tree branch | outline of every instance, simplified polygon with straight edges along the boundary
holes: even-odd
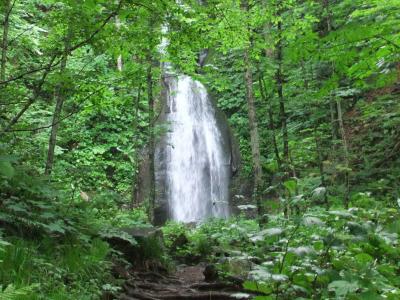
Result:
[[[54,54],[48,65],[44,68],[45,71],[36,89],[34,94],[24,106],[20,112],[14,117],[1,133],[7,132],[17,123],[20,118],[26,111],[36,100],[41,90],[46,78],[51,71],[54,67],[61,63],[62,58],[54,64],[54,61],[59,54],[69,56],[72,52],[85,45],[94,38],[119,11],[122,5],[123,0],[120,0],[116,9],[116,10],[111,13],[103,22],[100,27],[96,30],[86,39],[65,51],[66,50]],[[9,79],[0,83],[0,85],[11,81],[13,81]],[[19,78],[25,77],[20,75]],[[33,71],[29,73],[34,73]]]
[[[384,37],[386,36],[380,34],[377,34],[373,35],[358,39],[341,43],[339,44],[335,44],[327,45],[316,50],[321,50],[330,49],[342,46],[351,45],[360,42],[368,42],[373,39],[375,38],[382,39],[398,48],[399,48],[399,45],[396,44]],[[399,32],[396,32],[392,34],[396,34]],[[388,35],[387,33],[386,37]]]
[[[73,111],[62,118],[61,118],[55,122],[50,123],[52,124],[42,126],[35,128],[31,129],[25,128],[20,129],[8,130],[7,132],[11,133],[14,132],[33,132],[53,127],[53,126],[58,124],[64,120],[74,115],[75,114],[80,112],[83,107],[79,107]],[[98,93],[106,87],[102,87],[92,92],[84,98],[82,102],[79,104],[81,105],[89,99],[94,95]]]
[[[67,55],[69,55],[76,50],[80,48],[90,42],[108,23],[118,12],[121,9],[123,0],[121,0],[118,5],[115,11],[112,12],[102,23],[89,37],[68,49],[68,51]],[[21,74],[3,81],[0,81],[0,86],[3,85],[10,83],[10,82],[18,80],[28,75],[36,73],[47,69],[48,65],[44,66],[41,66],[37,68],[33,69]],[[57,57],[58,56],[63,55],[65,51],[57,51],[52,55]],[[57,66],[61,63],[62,59],[59,59],[58,61],[50,66],[51,69]]]
[[[22,109],[10,122],[4,129],[1,133],[3,133],[9,131],[12,127],[12,126],[16,124],[20,118],[25,112],[34,102],[37,98],[38,97],[46,78],[50,72],[51,71],[51,67],[55,59],[55,55],[53,57],[48,65],[46,70],[43,74],[41,79],[39,83],[35,89],[34,94],[26,103]]]

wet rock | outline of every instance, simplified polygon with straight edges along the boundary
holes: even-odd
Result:
[[[253,204],[241,204],[243,205],[238,205],[237,208],[244,217],[248,219],[254,219],[258,217],[258,215],[257,206]],[[235,199],[245,199],[244,196],[240,195],[235,195]]]
[[[119,236],[113,236],[106,239],[112,248],[121,252],[127,261],[131,263],[134,267],[139,268],[151,269],[156,267],[157,263],[160,259],[164,249],[163,237],[162,232],[159,228],[151,227],[135,227],[131,228],[123,228],[122,231],[130,238],[137,242],[133,243],[123,235]]]
[[[127,233],[132,237],[139,240],[143,239],[152,238],[162,238],[162,232],[160,228],[152,227],[153,226],[149,226],[145,227],[138,227],[126,228],[122,228],[122,232],[123,231]]]
[[[204,276],[206,282],[212,282],[217,280],[218,278],[218,271],[215,265],[210,264],[206,266],[203,272]]]
[[[127,268],[128,267],[121,264],[115,263],[112,268],[111,271],[114,278],[127,280],[128,278],[129,280],[129,272]]]
[[[117,299],[115,295],[114,295],[110,292],[103,292],[102,297],[101,295],[101,300],[112,300]]]
[[[174,240],[172,243],[171,248],[172,251],[176,251],[178,248],[182,248],[183,247],[189,243],[189,241],[185,233],[180,233]]]
[[[246,258],[242,257],[231,257],[226,259],[222,266],[224,270],[225,271],[235,276],[240,276],[238,277],[246,276],[251,271],[254,264],[251,260],[251,257]]]

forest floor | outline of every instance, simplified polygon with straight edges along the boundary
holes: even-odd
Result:
[[[156,272],[134,272],[131,279],[127,280],[124,286],[124,294],[118,299],[125,300],[191,300],[210,300],[251,299],[251,294],[243,293],[243,289],[240,284],[228,283],[216,281],[212,282],[206,282],[204,274],[205,264],[201,264],[193,266],[185,266],[187,265],[178,266],[176,271],[172,274],[163,274]]]

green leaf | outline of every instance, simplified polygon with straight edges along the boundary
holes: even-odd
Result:
[[[105,153],[107,150],[107,148],[100,146],[96,146],[92,148],[92,152],[95,154],[100,154],[100,155]]]
[[[126,232],[113,228],[105,228],[107,229],[103,229],[100,233],[101,237],[108,239],[115,238],[121,239],[129,243],[134,246],[135,246],[138,244],[136,240],[130,235]]]
[[[360,253],[355,256],[356,261],[362,265],[368,264],[373,262],[373,257],[366,253]]]
[[[1,161],[0,159],[0,174],[8,178],[12,178],[15,174],[15,170],[11,163],[8,161]]]
[[[285,231],[281,228],[270,228],[263,230],[251,236],[250,235],[250,240],[254,242],[260,241],[264,240],[265,237],[270,237],[279,235],[283,233]]]
[[[244,289],[249,291],[260,292],[265,294],[269,294],[272,290],[272,289],[268,284],[262,283],[258,283],[254,281],[245,281],[243,285]]]
[[[304,217],[303,221],[304,225],[309,226],[315,226],[313,225],[320,226],[325,226],[325,223],[320,219],[316,217],[310,216],[306,216],[308,217]]]
[[[295,194],[297,186],[297,181],[293,179],[290,179],[286,181],[285,180],[284,185],[290,194]]]
[[[32,294],[33,290],[34,290],[39,287],[39,284],[36,284],[19,288],[16,288],[14,285],[10,284],[3,290],[1,284],[0,287],[0,299],[5,300],[17,300],[22,298],[23,297],[24,299],[31,294]]]
[[[48,229],[51,232],[55,233],[59,233],[64,234],[65,232],[65,224],[61,221],[56,221],[58,222],[51,223],[48,225],[43,226]]]
[[[298,256],[302,257],[310,254],[314,254],[315,252],[313,248],[306,246],[299,246],[301,247],[289,248],[288,251],[293,253],[297,255]]]
[[[27,212],[27,208],[26,205],[25,205],[21,203],[10,203],[12,204],[8,204],[7,207],[8,209],[13,211],[16,212],[21,212],[25,213]]]
[[[334,291],[337,297],[339,298],[343,298],[350,293],[357,291],[360,285],[356,282],[350,282],[342,280],[337,280],[339,281],[334,281],[329,284],[327,288],[331,291]]]

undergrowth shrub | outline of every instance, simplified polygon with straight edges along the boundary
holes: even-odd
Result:
[[[110,250],[108,244],[98,239],[94,239],[85,244],[75,242],[67,241],[63,244],[54,244],[51,240],[35,241],[28,241],[17,238],[13,238],[10,244],[4,247],[0,255],[0,280],[3,284],[24,290],[28,287],[32,287],[29,297],[24,298],[21,294],[18,299],[27,299],[31,300],[40,299],[98,299],[102,293],[102,286],[116,281],[110,275],[111,262],[109,258]]]
[[[94,201],[88,202],[76,197],[71,197],[59,186],[25,168],[16,158],[0,153],[0,224],[3,230],[0,240],[0,299],[39,300],[64,300],[75,299],[80,300],[99,299],[104,291],[116,293],[118,283],[111,275],[112,256],[116,254],[103,239],[101,234],[112,228],[114,230],[107,234],[121,235],[118,227],[145,222],[141,210],[121,212],[117,204],[103,206]],[[111,221],[113,216],[118,216],[117,221]],[[128,238],[130,243],[136,243],[132,238]]]
[[[253,220],[246,220],[239,217],[236,217],[229,220],[214,219],[210,219],[200,224],[195,227],[176,222],[168,222],[163,228],[165,244],[171,255],[176,258],[180,258],[189,263],[195,263],[201,260],[210,258],[210,256],[221,255],[225,252],[247,246],[247,238],[246,234],[250,232],[254,232],[258,230],[258,224]]]
[[[351,206],[348,210],[338,207],[327,210],[320,207],[309,208],[299,215],[294,215],[288,218],[281,214],[268,215],[268,223],[261,228],[255,220],[247,220],[242,217],[238,217],[227,220],[211,220],[191,229],[181,224],[171,223],[164,228],[169,247],[173,247],[175,238],[183,233],[187,237],[187,241],[178,251],[179,255],[198,256],[205,257],[219,269],[221,275],[240,276],[245,280],[244,288],[259,293],[257,300],[282,299],[400,299],[400,250],[399,246],[400,222],[400,207],[383,206],[381,202],[375,199],[369,194],[359,194],[352,197]],[[203,248],[206,237],[208,248]]]

